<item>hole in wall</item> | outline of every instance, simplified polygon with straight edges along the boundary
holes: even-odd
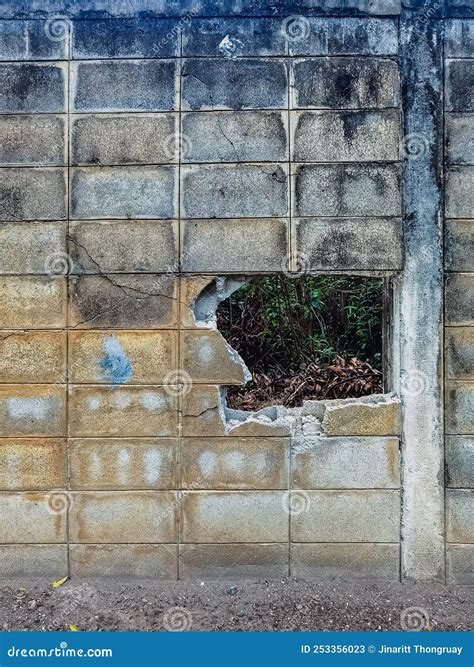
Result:
[[[304,400],[355,398],[381,393],[384,389],[383,367],[384,279],[348,276],[301,276],[294,278],[281,274],[224,281],[213,308],[217,327],[228,343],[243,359],[253,378],[243,386],[227,387],[227,404],[230,409],[253,411],[277,404],[289,407],[300,407]]]

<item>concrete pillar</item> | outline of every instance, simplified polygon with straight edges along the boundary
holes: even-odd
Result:
[[[399,285],[399,338],[400,350],[398,388],[403,405],[402,466],[401,579],[429,580],[445,580],[444,501],[444,453],[442,352],[443,299],[442,217],[443,205],[443,154],[442,21],[422,13],[423,9],[413,10],[404,9],[400,23],[402,95],[404,134],[404,232],[405,266]]]

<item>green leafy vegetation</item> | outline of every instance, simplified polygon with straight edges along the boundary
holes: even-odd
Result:
[[[283,275],[256,277],[234,293],[225,301],[220,304],[218,311],[218,327],[229,342],[242,356],[251,370],[272,375],[297,371],[302,364],[309,362],[324,365],[332,363],[337,356],[346,359],[354,357],[380,368],[382,357],[382,342],[383,280],[341,276],[307,276],[292,278]]]
[[[382,356],[383,280],[341,276],[308,276],[292,278],[283,275],[255,277],[220,304],[217,313],[218,328],[230,344],[244,359],[252,375],[252,380],[243,387],[235,386],[228,389],[227,400],[230,407],[245,410],[256,410],[279,402],[289,407],[300,406],[305,399],[327,399],[365,396],[383,391]]]

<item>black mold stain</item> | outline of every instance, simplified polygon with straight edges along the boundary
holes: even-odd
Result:
[[[0,186],[0,218],[5,220],[9,218],[16,220],[23,218],[23,209],[24,193],[16,186],[8,187]]]
[[[62,108],[63,101],[62,72],[57,68],[45,66],[31,65],[23,62],[20,66],[10,67],[6,65],[1,80],[1,84],[7,103],[7,107],[18,111],[39,110],[47,110],[54,111]]]

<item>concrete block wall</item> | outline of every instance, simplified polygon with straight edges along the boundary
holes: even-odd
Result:
[[[473,250],[474,208],[473,192],[474,178],[474,103],[473,96],[474,74],[474,21],[458,19],[447,21],[445,51],[445,107],[446,175],[445,240],[445,325],[446,444],[447,488],[446,495],[447,565],[449,578],[459,583],[472,583],[474,568],[473,520],[474,498],[474,324],[473,310],[474,258]]]
[[[409,167],[421,157],[429,162],[439,139],[406,130],[406,86],[414,100],[418,89],[406,73],[407,54],[435,28],[446,28],[446,133],[451,157],[446,174],[446,417],[448,484],[446,503],[449,580],[465,581],[469,574],[469,404],[469,310],[470,168],[466,165],[469,101],[469,21],[461,2],[434,15],[415,5],[402,10],[398,1],[343,0],[339,3],[290,2],[166,3],[165,9],[143,0],[133,9],[92,0],[69,5],[59,0],[43,5],[27,1],[5,3],[0,16],[0,351],[0,575],[188,577],[318,576],[444,578],[444,526],[422,524],[422,548],[417,545],[416,490],[432,514],[444,518],[444,482],[434,462],[418,480],[407,475],[413,453],[442,461],[442,445],[419,425],[413,437],[406,429],[427,414],[429,421],[442,422],[442,405],[434,399],[444,380],[435,368],[424,388],[434,412],[420,407],[410,382],[421,371],[408,363],[415,337],[402,331],[407,322],[426,329],[425,316],[410,297],[410,279],[441,294],[437,275],[411,274],[410,261],[421,261],[410,240],[418,234],[429,256],[442,261],[441,249],[422,240],[437,232],[440,213],[419,221],[404,202],[403,183],[415,182]],[[270,408],[252,415],[227,410],[221,386],[245,382],[246,369],[215,328],[215,306],[249,275],[278,272],[379,274],[395,280],[390,356],[394,394],[358,401],[307,403],[300,409]],[[419,345],[433,360],[442,350],[442,337],[433,332]],[[424,207],[425,185],[406,201]],[[432,311],[433,329],[438,333],[443,321]],[[429,116],[431,106],[420,106],[417,117]]]

